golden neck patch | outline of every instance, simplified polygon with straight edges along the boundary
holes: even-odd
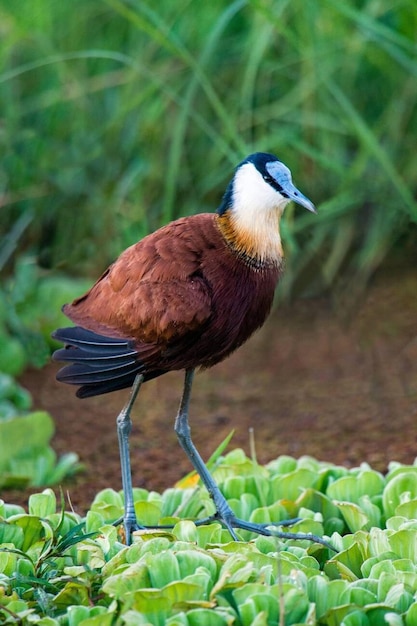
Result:
[[[239,219],[238,215],[234,215],[233,210],[229,209],[222,214],[215,217],[220,231],[230,249],[245,262],[252,267],[258,268],[276,266],[280,266],[283,261],[283,252],[279,230],[279,222],[276,214],[272,214],[268,220],[264,217],[252,225],[250,229],[246,228],[244,224],[239,223]]]

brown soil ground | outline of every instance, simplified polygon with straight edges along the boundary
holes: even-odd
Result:
[[[334,307],[328,299],[299,300],[275,311],[263,329],[233,356],[211,370],[198,374],[195,378],[190,417],[194,440],[203,457],[207,458],[231,430],[236,429],[231,447],[242,447],[249,453],[249,429],[254,428],[257,457],[263,463],[285,453],[293,456],[310,455],[322,460],[352,466],[365,462],[384,472],[392,459],[410,464],[417,455],[417,270],[397,271],[376,278],[347,323],[340,307]],[[106,487],[121,488],[115,419],[127,396],[126,391],[86,400],[76,399],[73,388],[55,382],[56,365],[51,365],[40,371],[27,371],[21,381],[32,392],[35,407],[47,409],[55,419],[57,430],[52,444],[58,453],[76,451],[87,469],[65,486],[74,508],[81,513],[87,509],[96,493]],[[191,469],[178,444],[173,430],[174,420],[182,386],[182,372],[171,373],[144,385],[134,409],[131,444],[134,485],[159,490],[169,487]],[[7,502],[26,503],[29,491],[2,493]]]

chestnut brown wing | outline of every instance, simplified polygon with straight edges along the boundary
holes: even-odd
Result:
[[[201,254],[200,247],[205,241],[200,241],[195,229],[190,230],[189,220],[179,220],[154,233],[123,252],[116,262],[108,268],[96,283],[86,294],[63,308],[64,312],[74,323],[90,330],[110,336],[131,338],[140,343],[164,345],[196,331],[206,323],[212,312],[211,291],[200,265]]]

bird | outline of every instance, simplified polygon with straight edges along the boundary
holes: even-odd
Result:
[[[63,307],[63,312],[75,325],[55,330],[52,337],[65,345],[53,353],[53,360],[68,363],[56,374],[59,381],[78,386],[77,397],[84,398],[130,388],[129,396],[117,419],[117,425],[124,499],[123,521],[126,544],[130,543],[133,532],[142,528],[135,517],[129,447],[129,437],[132,427],[131,410],[142,384],[173,370],[183,370],[185,374],[183,391],[174,427],[180,444],[213,500],[216,512],[204,522],[217,520],[227,529],[234,540],[239,540],[236,528],[267,535],[273,534],[272,529],[236,517],[207,468],[192,440],[189,422],[189,404],[195,369],[208,369],[222,361],[243,344],[265,321],[271,310],[275,289],[284,269],[284,255],[280,232],[280,219],[286,206],[292,201],[316,214],[315,205],[294,186],[289,168],[273,154],[255,151],[238,164],[216,211],[209,213],[198,213],[177,219],[153,232],[125,250],[105,271],[88,292]]]

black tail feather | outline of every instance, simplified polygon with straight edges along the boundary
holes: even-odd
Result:
[[[102,335],[78,326],[56,329],[52,334],[52,337],[66,344],[76,347],[84,347],[93,350],[101,351],[105,345],[111,352],[119,350],[129,345],[132,342],[126,339],[110,337]]]
[[[129,364],[134,364],[136,361],[134,357],[137,352],[126,353],[120,354],[120,349],[117,354],[113,355],[106,354],[102,354],[98,351],[87,350],[82,348],[67,347],[55,351],[53,357],[55,361],[69,361],[75,363],[79,362],[92,367],[98,366],[101,370],[112,369]]]
[[[83,385],[77,389],[76,396],[82,399],[99,395],[131,387],[135,379],[135,376],[129,376],[124,380],[120,379],[106,382],[106,384],[101,383],[95,384],[90,383],[90,384]]]
[[[81,385],[76,395],[80,397],[87,397],[97,395],[132,386],[137,374],[144,373],[146,381],[163,373],[163,371],[156,371],[146,374],[146,367],[134,347],[132,340],[107,337],[80,327],[71,327],[56,330],[52,336],[65,344],[65,348],[54,351],[53,360],[71,363],[57,372],[57,379],[68,384]]]
[[[123,365],[116,368],[105,368],[101,369],[100,365],[93,366],[88,362],[86,363],[78,362],[71,365],[66,365],[57,375],[57,379],[61,382],[65,382],[71,384],[82,384],[99,383],[123,378],[131,374],[135,375],[143,370],[144,366],[139,365],[135,363]]]

